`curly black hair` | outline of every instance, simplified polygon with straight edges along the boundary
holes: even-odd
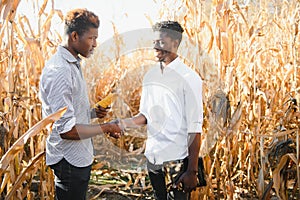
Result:
[[[69,11],[66,15],[64,20],[65,22],[65,33],[68,34],[73,33],[71,32],[76,31],[80,37],[85,31],[86,31],[90,28],[99,28],[100,22],[100,21],[97,15],[96,16],[93,12],[86,10],[88,9],[76,9]]]
[[[157,31],[166,32],[171,38],[176,40],[177,39],[179,40],[179,44],[181,42],[182,38],[182,34],[184,31],[181,25],[176,21],[160,21],[162,22],[157,22],[156,24],[152,26],[153,31]]]

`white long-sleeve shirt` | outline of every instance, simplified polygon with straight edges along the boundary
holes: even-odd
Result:
[[[146,143],[145,155],[150,162],[154,164],[163,164],[163,162],[168,161],[182,159],[188,156],[188,147],[189,133],[202,133],[203,115],[202,90],[202,81],[198,74],[190,68],[185,65],[179,58],[177,58],[167,65],[162,71],[159,65],[154,67],[147,72],[144,78],[143,83],[142,94],[140,104],[140,112],[147,118],[147,131],[148,137]]]

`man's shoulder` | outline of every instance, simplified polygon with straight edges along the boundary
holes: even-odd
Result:
[[[179,69],[181,70],[181,74],[184,74],[187,79],[192,77],[198,79],[200,79],[201,81],[200,75],[191,67],[186,64],[181,60],[180,61],[180,65]]]
[[[154,64],[149,66],[148,66],[146,70],[145,75],[146,76],[152,75],[156,73],[160,70],[159,64]]]
[[[69,74],[69,73],[71,69],[72,68],[68,67],[69,63],[63,58],[64,57],[58,54],[56,52],[50,59],[45,62],[45,65],[43,69],[43,74],[47,73],[48,75],[51,74],[55,75],[56,74]]]
[[[55,53],[47,60],[45,64],[47,65],[51,65],[53,63],[61,63],[65,60],[62,55],[63,54],[61,54],[57,52]]]
[[[61,65],[66,66],[64,65],[68,64],[72,62],[76,62],[77,61],[75,57],[66,49],[61,46],[58,46],[56,51],[50,58],[46,63],[46,65],[48,64],[52,65],[50,64],[54,63],[58,65]]]
[[[180,59],[178,62],[179,67],[177,68],[179,69],[183,72],[194,75],[198,76],[197,72],[185,63],[184,62],[184,61]]]

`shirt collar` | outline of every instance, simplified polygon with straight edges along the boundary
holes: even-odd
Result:
[[[79,64],[81,60],[81,58],[77,57],[79,58],[76,58],[72,55],[70,51],[63,47],[64,46],[59,45],[58,48],[58,53],[60,53],[63,57],[66,60],[70,63]]]
[[[173,69],[175,69],[179,66],[180,62],[179,56],[176,57],[178,58],[176,58],[166,66],[166,68]]]

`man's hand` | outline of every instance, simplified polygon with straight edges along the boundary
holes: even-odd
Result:
[[[176,183],[175,183],[178,188],[181,182],[182,183],[184,192],[188,193],[191,192],[191,191],[196,189],[197,185],[197,172],[191,171],[188,171],[184,172]]]
[[[110,136],[116,138],[117,138],[121,137],[122,133],[122,129],[118,120],[114,120],[112,121],[111,121],[105,124],[105,128],[106,127],[104,131],[104,132],[109,133]]]
[[[97,118],[104,118],[107,114],[109,110],[109,106],[108,108],[104,108],[99,105],[97,105],[94,109],[93,107],[93,111],[94,111]]]

